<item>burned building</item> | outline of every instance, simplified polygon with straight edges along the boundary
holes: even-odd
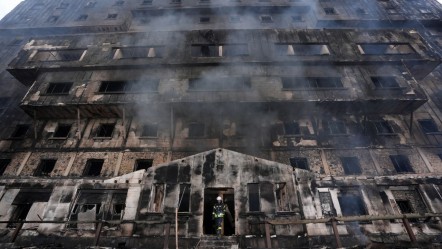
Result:
[[[169,0],[93,0],[25,0],[0,21],[0,127],[0,248],[85,248],[95,246],[115,248],[173,248],[228,248],[303,248],[344,247],[401,248],[408,247],[437,248],[442,245],[442,88],[442,6],[435,0],[313,0]],[[229,212],[224,222],[222,239],[214,241],[212,210],[217,196],[222,196]]]

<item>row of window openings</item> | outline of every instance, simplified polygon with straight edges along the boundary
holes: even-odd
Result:
[[[340,159],[343,170],[345,175],[358,175],[362,174],[361,166],[358,157],[341,157]],[[397,173],[414,173],[413,168],[407,156],[403,155],[390,155],[389,157]],[[310,170],[309,167],[307,158],[303,157],[294,157],[289,159],[290,164],[293,168],[297,168],[306,170]]]
[[[381,135],[396,134],[390,122],[381,120],[383,121],[370,121],[376,130],[376,134]],[[328,133],[332,135],[348,134],[347,127],[343,121],[327,121]],[[95,135],[98,138],[111,138],[115,127],[115,123],[104,123],[99,125]],[[204,123],[191,123],[188,125],[189,131],[188,138],[195,138],[204,137],[206,128]],[[283,124],[283,130],[285,135],[292,136],[298,136],[302,135],[301,129],[298,122],[287,122]],[[427,134],[436,133],[440,133],[437,126],[432,119],[423,119],[418,121],[423,132]],[[158,137],[158,124],[146,124],[142,126],[140,136],[143,137]],[[52,136],[54,138],[64,138],[68,137],[73,124],[59,124]],[[30,128],[30,125],[21,124],[16,126],[15,130],[10,137],[16,139],[24,138]]]
[[[244,56],[249,55],[248,44],[228,44],[222,45],[207,44],[203,45],[191,45],[191,57],[221,57]],[[415,50],[408,44],[402,43],[380,43],[378,44],[358,44],[357,49],[361,55],[401,55],[414,54]],[[303,56],[330,55],[331,53],[328,44],[275,44],[278,55],[297,56]],[[113,59],[125,59],[148,58],[160,58],[164,56],[164,46],[141,46],[137,47],[127,47],[115,48],[113,51]],[[33,61],[78,61],[84,56],[85,49],[69,49],[71,50],[38,51],[32,58]]]
[[[101,172],[104,162],[104,160],[100,159],[89,159],[86,164],[85,168],[82,175],[85,176],[99,176]],[[49,176],[54,169],[57,161],[56,159],[42,159],[34,173],[34,176]],[[134,171],[141,170],[146,170],[151,167],[153,163],[153,159],[139,159],[135,161]],[[11,161],[10,159],[0,159],[0,176],[3,175],[7,167]]]
[[[244,90],[251,89],[251,83],[249,78],[239,77],[226,77],[224,78],[203,79],[197,78],[189,79],[189,91],[221,91]],[[313,89],[344,88],[340,77],[286,77],[282,79],[282,90]],[[145,80],[143,81],[102,81],[97,93],[135,93],[158,92],[159,80]],[[402,89],[394,77],[370,77],[373,84],[376,89]],[[46,91],[46,95],[68,95],[73,85],[73,82],[58,82],[56,83],[50,83]]]

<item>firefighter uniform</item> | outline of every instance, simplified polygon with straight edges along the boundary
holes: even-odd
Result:
[[[218,237],[221,236],[223,220],[225,215],[226,210],[226,206],[222,201],[221,197],[217,197],[218,203],[214,204],[212,216],[215,221],[216,229],[216,233]]]

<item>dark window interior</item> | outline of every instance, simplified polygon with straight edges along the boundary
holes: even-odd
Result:
[[[205,135],[205,125],[200,123],[190,123],[189,126],[189,130],[188,137],[191,138],[195,138],[204,137]]]
[[[71,124],[59,124],[57,127],[57,128],[53,134],[53,137],[56,138],[64,138],[68,137],[69,134],[72,126]]]
[[[101,172],[104,162],[104,160],[100,159],[89,159],[86,164],[86,166],[83,173],[83,176],[99,176]]]
[[[340,134],[347,134],[347,130],[344,122],[340,121],[329,121],[328,124],[328,129],[330,134],[335,134],[333,135]]]
[[[423,119],[425,120],[420,120],[418,121],[424,133],[433,133],[438,132],[438,128],[434,121],[431,119]]]
[[[190,184],[180,184],[180,189],[179,198],[180,203],[179,204],[179,208],[178,212],[189,212],[190,210]]]
[[[8,165],[10,164],[11,160],[12,159],[0,159],[0,176],[3,175]]]
[[[197,78],[189,79],[189,91],[238,91],[242,90],[244,91],[250,89],[251,85],[249,78],[239,77],[215,77],[213,78],[203,78],[205,79]]]
[[[334,8],[324,8],[324,12],[328,15],[332,15],[336,14],[336,12]]]
[[[115,125],[116,124],[100,124],[100,125],[97,131],[96,137],[112,137],[113,132]]]
[[[408,44],[396,44],[381,43],[377,44],[359,44],[359,45],[362,49],[365,55],[381,55],[410,54],[414,53],[414,51],[412,47]]]
[[[394,77],[371,77],[371,79],[376,88],[399,88],[399,84],[397,82]]]
[[[118,15],[119,14],[108,14],[107,18],[110,19],[116,19]]]
[[[340,157],[344,171],[346,175],[358,175],[362,173],[360,165],[359,160],[357,157]]]
[[[343,86],[340,78],[333,77],[321,78],[310,78],[294,77],[292,78],[282,78],[283,89],[289,89],[322,88],[342,88]]]
[[[261,18],[261,23],[272,23],[273,21],[272,17],[268,15],[262,15]]]
[[[396,202],[402,214],[404,214],[413,213],[413,209],[409,200],[396,200]]]
[[[37,169],[34,174],[34,176],[49,176],[50,174],[53,170],[55,166],[57,160],[55,159],[42,159]]]
[[[252,184],[248,184],[248,195],[249,207],[249,211],[252,212],[260,211],[260,201],[259,184],[253,183]]]
[[[362,199],[359,195],[351,194],[347,194],[345,193],[338,196],[338,200],[341,208],[341,211],[343,216],[352,216],[367,215],[367,214],[364,203]]]
[[[136,159],[135,167],[135,171],[144,169],[145,170],[146,170],[152,166],[153,164],[153,160],[151,159],[138,159],[137,161]]]
[[[200,23],[206,23],[210,22],[210,17],[200,17]]]
[[[413,173],[414,171],[410,163],[408,158],[404,155],[391,155],[389,156],[397,172],[400,173],[408,172]]]
[[[69,94],[69,92],[73,84],[74,83],[68,82],[64,83],[50,83],[48,88],[46,92],[46,94]]]
[[[144,137],[157,137],[158,135],[158,125],[156,124],[145,124],[147,125],[143,125],[142,130],[141,136]]]
[[[11,136],[11,138],[24,138],[24,137],[28,131],[30,126],[25,124],[21,124],[23,125],[17,125],[14,131]]]
[[[309,170],[308,162],[307,158],[303,157],[292,157],[294,158],[290,158],[290,164],[292,167],[307,170]]]
[[[288,135],[297,135],[301,134],[299,124],[295,122],[286,122],[285,124],[284,122],[284,126],[285,134]]]
[[[375,127],[377,134],[394,134],[394,130],[393,129],[388,121],[373,121],[373,123]]]

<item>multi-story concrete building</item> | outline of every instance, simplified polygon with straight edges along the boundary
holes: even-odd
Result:
[[[177,240],[180,248],[272,248],[361,247],[383,248],[423,247],[436,248],[442,245],[442,69],[442,7],[436,0],[224,0],[93,0],[25,0],[0,22],[0,127],[0,247],[79,248],[91,246],[122,248],[175,248]],[[217,242],[210,239],[213,234],[212,207],[218,194],[222,196],[229,209],[223,228],[224,238]]]

